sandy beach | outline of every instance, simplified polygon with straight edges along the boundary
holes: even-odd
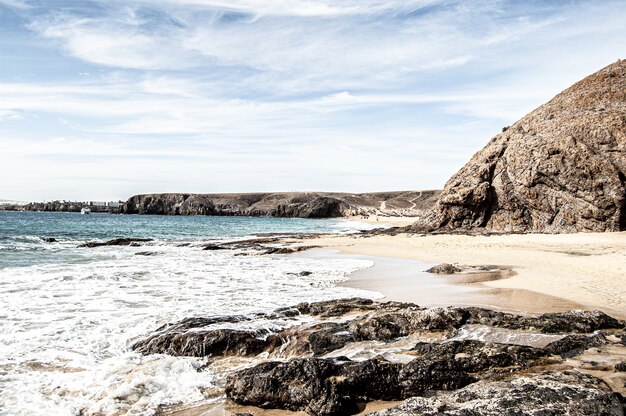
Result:
[[[533,234],[482,236],[454,235],[430,235],[426,236],[402,234],[394,236],[382,235],[368,237],[358,236],[327,236],[316,240],[314,244],[346,254],[371,256],[380,257],[418,260],[427,264],[456,263],[467,265],[489,265],[500,266],[511,270],[500,278],[474,283],[484,290],[461,299],[451,298],[449,304],[474,304],[528,312],[543,312],[576,308],[597,309],[621,318],[626,317],[626,232],[617,233]],[[384,267],[375,267],[366,272],[366,277],[357,274],[347,285],[381,292],[390,300],[412,301],[419,303],[422,299],[423,283],[409,280],[395,269],[395,273],[385,272]],[[464,277],[437,277],[449,283],[467,283]]]

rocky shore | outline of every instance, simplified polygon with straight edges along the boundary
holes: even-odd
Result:
[[[410,303],[390,302],[378,303],[367,299],[353,298],[303,304],[248,316],[214,316],[191,318],[163,326],[131,346],[141,354],[166,354],[180,356],[207,357],[214,361],[235,357],[249,357],[248,366],[231,371],[223,382],[224,395],[235,404],[268,409],[303,411],[315,416],[359,414],[367,402],[384,401],[391,404],[378,415],[499,415],[503,414],[528,415],[546,414],[583,415],[624,415],[626,340],[625,323],[598,311],[573,311],[532,316],[523,316],[476,307],[423,308]]]
[[[54,201],[50,202],[44,202],[16,203],[0,204],[0,211],[13,211],[24,212],[28,211],[43,212],[80,212],[84,208],[89,208],[91,212],[98,213],[111,213],[115,214],[120,213],[120,208],[101,205],[90,205],[81,203],[69,202]]]

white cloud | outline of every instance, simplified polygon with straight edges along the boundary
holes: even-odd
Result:
[[[157,4],[181,7],[190,6],[251,14],[257,16],[280,16],[303,17],[331,17],[351,15],[362,15],[377,14],[391,11],[396,13],[403,12],[410,12],[420,8],[443,2],[439,0],[332,0],[319,0],[315,1],[307,0],[202,0],[139,0],[138,3],[149,4],[153,6]]]
[[[626,57],[626,17],[618,2],[574,2],[566,8],[556,3],[526,3],[492,0],[472,2],[451,1],[305,0],[262,1],[242,0],[158,0],[131,2],[103,0],[90,9],[90,1],[50,10],[43,4],[19,12],[36,38],[16,47],[34,48],[26,71],[9,64],[2,74],[15,70],[15,77],[0,77],[0,165],[29,172],[3,189],[4,197],[31,199],[50,188],[59,192],[94,189],[113,198],[144,191],[243,191],[299,189],[367,190],[438,187],[493,134],[582,77],[620,57]],[[75,172],[98,171],[99,178],[81,179]],[[122,184],[114,172],[128,172],[128,180]],[[49,53],[48,60],[36,61],[41,49]],[[53,197],[99,197],[56,193]]]
[[[24,0],[0,0],[0,5],[21,10],[26,10],[31,8],[32,6],[28,4],[28,2]]]

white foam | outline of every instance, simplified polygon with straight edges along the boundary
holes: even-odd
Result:
[[[157,242],[149,247],[104,247],[80,250],[81,255],[90,257],[93,261],[74,264],[51,264],[0,270],[0,387],[3,391],[0,415],[73,415],[82,410],[90,414],[118,414],[151,415],[161,405],[193,402],[202,399],[202,389],[213,388],[216,374],[197,370],[205,361],[199,359],[158,356],[143,357],[131,351],[128,345],[163,324],[192,316],[239,314],[268,310],[301,302],[351,296],[376,297],[374,293],[334,286],[335,282],[345,280],[348,272],[372,265],[368,260],[314,259],[286,256],[235,256],[229,251],[204,251],[196,247],[183,247]],[[156,251],[154,256],[135,256],[135,251]],[[308,276],[297,276],[303,270],[313,272]],[[260,321],[257,325],[271,325]]]

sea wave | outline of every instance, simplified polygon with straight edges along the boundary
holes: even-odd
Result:
[[[68,250],[93,259],[87,262],[46,264],[0,269],[0,333],[3,341],[0,345],[0,387],[7,398],[0,415],[76,414],[81,411],[87,414],[125,414],[152,415],[162,405],[191,403],[206,397],[205,392],[212,389],[223,374],[209,370],[198,371],[207,361],[198,359],[157,356],[143,357],[130,350],[129,345],[164,324],[192,316],[255,313],[302,302],[353,296],[378,297],[375,293],[335,286],[336,282],[345,280],[348,273],[372,265],[371,261],[350,259],[316,259],[288,256],[236,256],[230,251],[204,251],[194,245],[182,246],[177,242],[155,241],[148,249],[158,254],[151,256],[135,256],[147,247],[106,247]],[[278,324],[260,321],[256,325],[274,325]],[[298,275],[302,271],[312,272],[306,276]]]

